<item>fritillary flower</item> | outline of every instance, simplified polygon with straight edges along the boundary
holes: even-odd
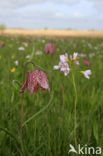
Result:
[[[88,60],[84,60],[84,66],[88,66],[86,67],[90,66],[90,62]]]
[[[1,47],[4,47],[5,46],[5,42],[2,41],[0,44]]]
[[[53,55],[54,53],[54,51],[55,47],[53,43],[49,43],[45,45],[45,52],[46,54],[50,54]]]
[[[30,71],[28,72],[27,79],[23,85],[20,91],[21,93],[25,91],[26,88],[28,88],[28,89],[30,93],[30,94],[35,93],[37,92],[39,88],[44,92],[47,90],[50,91],[49,85],[48,84],[48,80],[45,72],[38,70],[33,70],[35,71]]]
[[[36,70],[30,71],[27,73],[27,78],[25,81],[25,75],[26,69],[28,65],[28,64],[32,64],[35,68],[36,67],[38,66],[32,62],[27,62],[24,67],[23,82],[23,84],[20,90],[20,93],[22,93],[22,98],[21,111],[20,126],[20,133],[22,136],[23,121],[23,111],[24,97],[24,93],[25,89],[29,89],[28,90],[30,94],[34,93],[38,93],[37,92],[39,88],[44,92],[47,90],[50,91],[50,90],[47,77],[45,72],[40,70]]]

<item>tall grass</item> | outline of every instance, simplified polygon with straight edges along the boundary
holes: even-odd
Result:
[[[78,97],[76,108],[76,138],[77,144],[86,145],[95,147],[99,146],[103,149],[103,39],[77,38],[61,39],[57,40],[28,38],[28,37],[23,38],[19,37],[0,37],[0,40],[5,41],[6,46],[0,49],[0,57],[1,55],[0,64],[0,156],[19,156],[17,155],[25,156],[67,156],[69,149],[69,143],[75,146],[74,129],[74,101],[75,97],[74,90],[72,82],[72,74],[65,77],[63,73],[53,71],[53,65],[57,64],[59,60],[59,55],[65,53],[72,54],[75,50],[79,53],[86,53],[88,57],[84,58],[80,58],[81,70],[84,70],[83,60],[87,59],[91,62],[90,68],[92,71],[92,75],[90,80],[85,79],[81,74],[77,73],[75,76],[75,80]],[[32,55],[31,60],[32,61],[48,71],[47,75],[51,89],[50,93],[43,93],[39,90],[38,94],[32,95],[28,94],[28,91],[25,91],[24,98],[24,105],[23,128],[23,133],[21,138],[19,130],[20,120],[21,96],[19,93],[20,86],[15,82],[15,88],[13,84],[13,80],[17,80],[21,85],[22,81],[22,76],[24,64],[28,61],[25,57],[29,54]],[[39,50],[44,51],[45,44],[51,41],[54,43],[56,48],[53,60],[53,64],[52,62],[51,56],[44,54],[40,55],[36,55],[33,51]],[[23,46],[22,41],[26,40],[30,42],[30,46],[25,47],[25,51],[19,51],[18,48],[19,46]],[[15,59],[19,61],[19,66],[16,67],[14,63]],[[16,70],[13,74],[11,69],[15,66]],[[27,70],[34,70],[30,65]],[[92,52],[96,56],[89,57]],[[10,58],[15,55],[14,59]],[[68,155],[72,155],[72,153]]]

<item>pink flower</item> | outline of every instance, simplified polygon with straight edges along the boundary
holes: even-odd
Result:
[[[66,63],[65,63],[61,66],[60,71],[65,73],[63,74],[66,76],[69,74],[70,70],[69,65]]]
[[[45,52],[46,54],[50,54],[53,55],[54,53],[54,51],[55,47],[53,43],[49,43],[47,44],[46,44],[45,48]]]
[[[78,55],[79,54],[74,52],[73,56],[73,60],[77,60],[76,59]]]
[[[64,75],[67,76],[69,74],[70,70],[69,66],[66,62],[62,63],[64,62],[59,62],[59,65],[54,66],[53,69],[56,70],[60,69],[61,72],[64,72]]]
[[[78,53],[75,53],[74,51],[73,56],[73,58],[71,54],[70,56],[70,58],[73,62],[74,61],[77,59]]]
[[[18,50],[23,51],[26,49],[23,47],[19,47]]]
[[[2,41],[0,44],[1,47],[4,47],[5,46],[5,42]]]
[[[68,54],[66,52],[65,55],[60,55],[60,61],[64,63],[66,63],[68,60]]]
[[[27,77],[27,79],[20,90],[21,93],[24,92],[24,91],[27,87],[29,91],[32,95],[32,93],[36,93],[37,92],[39,88],[44,92],[47,90],[50,91],[49,85],[48,84],[48,80],[45,72],[39,70],[35,70],[33,71],[29,71]]]
[[[90,62],[87,60],[84,61],[84,66],[88,66],[86,67],[90,66]]]
[[[76,61],[75,63],[78,67],[79,64],[80,66],[79,61]]]
[[[74,65],[78,65],[76,66],[80,65],[78,59],[77,61],[78,53],[74,52],[72,57],[72,55],[70,55],[71,62],[72,61],[76,64]]]

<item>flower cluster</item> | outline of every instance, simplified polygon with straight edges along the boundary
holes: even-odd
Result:
[[[79,61],[77,59],[78,53],[75,53],[75,51],[73,55],[74,56],[70,55],[70,58],[73,63],[74,61],[76,65],[79,65]]]
[[[69,58],[67,53],[63,55],[60,55],[60,60],[59,64],[53,67],[54,70],[56,70],[60,69],[61,72],[64,72],[64,75],[66,76],[71,72],[69,71],[74,70],[72,69],[73,65],[79,66],[80,64],[78,60],[78,53],[74,52],[73,57],[71,54]],[[91,74],[92,74],[91,70],[84,70],[86,71],[81,71],[79,72],[83,74],[85,78],[89,79]]]
[[[60,55],[60,61],[58,65],[54,66],[54,70],[60,69],[61,72],[64,72],[65,76],[69,74],[70,69],[68,63],[67,64],[68,60],[68,55],[66,54],[64,55]]]

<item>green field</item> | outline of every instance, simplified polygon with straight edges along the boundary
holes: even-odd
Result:
[[[70,149],[69,145],[71,144],[77,149],[79,144],[82,146],[94,147],[95,148],[99,146],[103,149],[103,39],[83,38],[54,39],[50,39],[23,37],[7,37],[1,36],[0,41],[5,41],[5,46],[0,48],[0,156],[60,156],[77,155],[72,153],[68,154],[69,149]],[[28,61],[31,61],[43,68],[46,72],[48,78],[50,89],[50,94],[47,90],[44,94],[40,89],[36,94],[29,94],[28,89],[24,93],[24,103],[23,126],[23,132],[21,137],[20,132],[20,125],[21,103],[21,95],[19,91],[22,85],[22,81],[24,66]],[[53,66],[58,64],[59,60],[59,55],[67,53],[72,55],[75,51],[82,55],[86,54],[86,57],[79,57],[80,65],[78,68],[81,70],[91,69],[92,73],[89,80],[84,77],[83,75],[78,72],[74,72],[75,81],[77,92],[76,122],[76,133],[75,130],[75,123],[74,119],[75,107],[75,92],[72,81],[72,73],[68,74],[68,76],[64,76],[62,72],[53,70]],[[52,41],[55,45],[55,52],[53,58],[51,56],[44,53],[45,44]],[[84,64],[84,60],[89,60],[90,66],[85,68]],[[32,65],[28,65],[27,71],[35,69]],[[27,40],[30,44],[27,47],[22,43]],[[36,52],[38,50],[42,51],[42,55],[37,55]],[[17,49],[22,46],[26,49],[21,51]],[[18,60],[20,65],[16,66],[14,62]],[[13,72],[10,72],[13,68],[17,69]],[[25,57],[30,54],[30,59]],[[29,121],[26,123],[24,122]]]

